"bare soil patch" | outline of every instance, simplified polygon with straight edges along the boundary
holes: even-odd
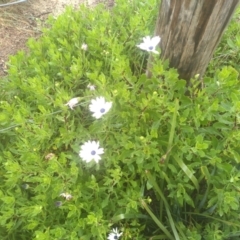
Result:
[[[81,4],[85,4],[90,7],[102,2],[106,3],[109,6],[113,4],[113,0],[46,0],[27,0],[24,2],[8,6],[1,7],[2,4],[9,4],[18,0],[0,0],[0,77],[6,75],[6,63],[10,55],[14,55],[18,51],[21,49],[26,49],[26,41],[31,37],[35,38],[39,37],[41,32],[40,30],[43,25],[49,14],[52,14],[56,16],[62,13],[67,5],[71,5],[76,8]]]

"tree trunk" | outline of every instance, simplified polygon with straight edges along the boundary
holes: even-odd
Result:
[[[188,81],[197,74],[202,77],[208,65],[225,29],[229,22],[240,0],[161,0],[158,18],[155,31],[155,36],[157,35],[161,37],[160,48],[161,46],[161,56],[162,60],[169,59],[170,67],[178,69],[179,77]]]

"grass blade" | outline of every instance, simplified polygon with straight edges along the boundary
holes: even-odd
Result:
[[[227,225],[230,225],[235,226],[239,228],[240,228],[240,224],[224,220],[218,218],[203,214],[199,213],[189,212],[184,212],[187,214],[200,216],[210,219],[218,221],[223,223]]]
[[[170,209],[170,208],[166,199],[164,196],[164,195],[161,190],[158,186],[156,182],[153,178],[149,171],[147,172],[147,176],[151,184],[155,190],[158,194],[161,199],[162,199],[165,206],[166,211],[167,213],[168,219],[174,235],[175,239],[176,240],[180,240],[178,233],[176,229],[175,224],[173,220],[172,216],[169,209]]]
[[[143,199],[141,199],[141,204],[149,214],[154,221],[161,230],[165,233],[168,238],[168,239],[172,240],[176,240],[175,239],[167,229],[158,219],[150,209]]]
[[[197,190],[199,191],[199,186],[198,181],[194,175],[193,173],[181,159],[176,155],[173,156],[176,161],[178,164],[188,177],[193,183]]]

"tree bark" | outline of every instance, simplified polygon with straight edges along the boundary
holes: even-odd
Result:
[[[179,73],[179,77],[188,81],[197,74],[202,77],[208,65],[225,29],[227,26],[240,0],[161,0],[158,18],[155,31],[155,36],[160,36],[161,40],[160,44],[161,50],[161,60],[169,59],[170,67],[176,68]]]

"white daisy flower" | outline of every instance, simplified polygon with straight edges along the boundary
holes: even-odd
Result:
[[[91,104],[89,106],[90,111],[94,113],[91,115],[97,119],[101,118],[101,117],[109,111],[112,105],[112,102],[106,102],[104,98],[105,97],[98,97],[95,99],[91,100]]]
[[[103,148],[99,148],[99,142],[93,141],[87,141],[89,142],[85,142],[81,147],[81,151],[80,149],[79,155],[84,161],[89,162],[92,160],[94,160],[97,164],[101,158],[100,155],[104,153],[104,149]]]
[[[159,36],[154,36],[156,37],[151,38],[149,36],[143,37],[143,43],[142,43],[136,46],[143,50],[145,50],[149,52],[153,52],[154,53],[159,54],[159,52],[155,50],[155,49],[159,43],[161,39]]]
[[[114,230],[113,228],[110,234],[109,234],[107,239],[110,240],[115,240],[119,239],[122,234],[122,231],[121,233],[117,231],[119,230],[116,228]]]
[[[96,87],[95,85],[88,84],[87,87],[89,90],[94,91]]]
[[[84,43],[83,43],[81,47],[82,50],[86,51],[88,49],[88,45]]]
[[[73,110],[73,107],[75,107],[79,101],[81,99],[77,97],[76,98],[72,98],[67,104],[64,105],[69,106],[69,108]]]
[[[67,200],[71,200],[73,197],[71,194],[67,193],[62,193],[59,195],[63,197]]]

